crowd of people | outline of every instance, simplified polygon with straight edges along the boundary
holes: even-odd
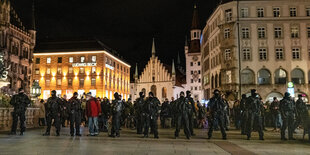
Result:
[[[199,128],[208,129],[208,139],[212,139],[212,134],[214,130],[220,130],[223,140],[227,139],[226,132],[233,123],[237,130],[241,130],[241,135],[246,135],[247,139],[251,140],[251,133],[256,130],[259,134],[259,139],[264,140],[265,125],[268,119],[275,131],[281,130],[281,140],[286,140],[285,131],[288,130],[288,140],[296,140],[293,136],[295,129],[300,127],[304,129],[304,135],[308,134],[310,140],[310,119],[306,104],[303,100],[300,94],[296,103],[287,91],[280,102],[275,96],[272,103],[264,103],[258,93],[253,89],[250,96],[242,95],[241,101],[237,100],[231,105],[228,102],[223,94],[218,90],[214,90],[214,94],[207,104],[202,104],[192,98],[191,91],[181,92],[178,99],[172,98],[170,102],[167,98],[162,104],[159,100],[152,92],[149,92],[147,98],[143,92],[139,92],[139,97],[133,102],[129,98],[127,102],[117,93],[114,94],[114,100],[111,101],[106,98],[94,98],[91,93],[84,94],[81,98],[76,91],[71,98],[67,99],[66,95],[60,98],[56,94],[55,90],[51,91],[51,96],[45,103],[44,99],[40,101],[40,111],[39,126],[47,126],[44,136],[50,136],[51,127],[55,125],[56,131],[56,136],[60,136],[61,127],[70,126],[70,136],[81,136],[80,125],[88,126],[89,136],[97,136],[101,132],[109,132],[109,137],[120,137],[121,128],[126,128],[135,129],[137,134],[142,134],[145,139],[151,134],[156,138],[159,138],[158,127],[158,119],[162,128],[175,128],[175,138],[179,138],[179,133],[182,128],[187,139],[195,135],[194,128]],[[29,98],[24,93],[23,89],[20,89],[18,94],[14,95],[11,100],[11,104],[14,108],[12,129],[10,134],[16,134],[18,118],[20,119],[20,135],[23,135],[25,131],[25,111],[30,102]]]

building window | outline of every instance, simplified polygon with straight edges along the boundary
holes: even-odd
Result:
[[[63,68],[59,67],[57,69],[57,74],[61,74],[62,72],[61,73],[62,69]]]
[[[191,85],[191,90],[193,90],[193,87]]]
[[[36,64],[40,64],[40,58],[36,58]]]
[[[250,35],[249,34],[249,28],[242,28],[242,38],[245,39],[249,39]]]
[[[225,28],[224,31],[224,37],[225,39],[230,38],[230,29],[229,28]]]
[[[198,79],[198,82],[201,83],[201,79]]]
[[[71,67],[68,68],[68,73],[71,74],[73,73],[73,68]]]
[[[264,8],[257,8],[257,17],[264,17]]]
[[[201,72],[202,71],[198,70],[198,74],[201,74]]]
[[[245,60],[246,61],[251,59],[251,53],[249,48],[245,48],[244,50],[243,48],[243,60]]]
[[[267,49],[265,48],[260,48],[259,51],[259,59],[262,60],[267,60]]]
[[[95,86],[96,84],[96,80],[97,79],[93,78],[91,80],[91,86]]]
[[[293,48],[292,51],[292,57],[295,61],[296,60],[300,59],[300,49],[298,48]]]
[[[275,52],[276,50],[276,59],[279,60],[283,60],[284,57],[283,48],[276,48]]]
[[[58,57],[58,63],[62,63],[62,57]]]
[[[274,8],[273,9],[273,16],[276,17],[280,17],[280,8],[278,7]]]
[[[48,63],[46,64],[50,64],[51,62],[51,57],[48,57],[46,62]]]
[[[38,75],[40,74],[40,70],[39,69],[35,69],[35,74]]]
[[[232,10],[230,9],[226,10],[225,11],[225,16],[226,22],[228,22],[232,21]]]
[[[231,50],[230,49],[226,49],[225,52],[225,60],[230,60],[231,58]]]
[[[69,63],[73,63],[74,59],[73,57],[69,57]]]
[[[85,70],[84,68],[80,68],[79,72],[80,74],[84,74]]]
[[[249,14],[248,13],[248,8],[241,8],[241,18],[247,18]]]
[[[307,29],[307,37],[310,38],[310,26],[308,26]]]
[[[96,73],[96,67],[92,67],[91,73]]]
[[[193,66],[193,62],[190,62],[190,66]]]
[[[47,68],[46,73],[46,74],[50,75],[48,74],[51,74],[51,69],[49,68]]]
[[[193,81],[195,80],[191,79],[191,83],[193,83]]]
[[[310,7],[309,7],[307,8],[306,9],[306,16],[308,16],[309,18],[310,14]]]
[[[68,79],[68,86],[72,86],[72,79]]]
[[[299,36],[299,28],[296,26],[292,26],[291,29],[291,38],[298,38]]]
[[[80,87],[84,87],[84,79],[81,78],[79,81],[79,85]]]
[[[85,62],[85,57],[83,56],[80,57],[80,62],[83,63]]]
[[[200,65],[200,61],[199,60],[197,64],[198,64],[199,67]]]
[[[50,86],[50,80],[48,79],[46,79],[45,84],[46,86]]]
[[[191,76],[193,73],[193,71],[191,71]]]
[[[265,38],[265,36],[266,32],[265,27],[259,27],[258,30],[258,38]]]
[[[96,61],[96,56],[92,56],[91,59],[94,64]]]
[[[282,38],[282,28],[280,27],[275,27],[274,30],[275,38]]]
[[[290,16],[292,17],[296,17],[297,15],[297,8],[293,7],[294,8],[290,8]]]
[[[61,79],[57,79],[57,86],[61,86]]]

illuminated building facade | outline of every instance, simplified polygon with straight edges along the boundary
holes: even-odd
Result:
[[[49,42],[40,44],[34,54],[34,59],[33,72],[32,74],[33,80],[37,80],[42,88],[42,93],[40,98],[46,99],[49,97],[52,90],[56,90],[57,95],[66,95],[69,99],[74,92],[78,92],[79,96],[83,95],[84,93],[91,92],[93,96],[100,97],[108,97],[109,99],[113,99],[113,93],[118,92],[125,99],[129,98],[130,74],[130,65],[119,58],[114,54],[115,52],[110,49],[98,40],[91,40],[89,41]]]

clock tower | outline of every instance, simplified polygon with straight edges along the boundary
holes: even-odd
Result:
[[[195,101],[199,101],[200,102],[204,99],[203,94],[202,87],[201,64],[201,56],[200,45],[201,31],[199,21],[198,8],[196,4],[194,6],[192,23],[190,33],[190,43],[188,43],[187,37],[185,40],[185,46],[184,51],[185,49],[186,65],[186,80],[187,84],[186,85],[186,89],[191,91],[193,97]]]

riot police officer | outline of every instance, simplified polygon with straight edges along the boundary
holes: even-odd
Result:
[[[80,132],[81,116],[81,110],[82,112],[81,104],[80,100],[76,97],[78,97],[78,93],[76,91],[73,95],[73,96],[69,101],[68,107],[70,120],[70,132],[71,136],[74,136],[74,132],[76,136],[81,136]],[[74,131],[75,129],[75,133]]]
[[[247,98],[245,94],[242,94],[242,98],[240,102],[241,116],[241,133],[242,135],[246,135],[246,124],[248,116],[248,112],[246,108],[246,100]]]
[[[286,92],[283,99],[280,101],[280,105],[279,108],[283,122],[283,124],[281,128],[281,140],[287,140],[285,137],[285,131],[288,127],[288,134],[289,140],[296,140],[293,138],[294,126],[294,117],[296,110],[295,104],[293,100],[291,99],[290,94],[291,93]]]
[[[191,109],[191,105],[187,102],[185,97],[183,96],[185,95],[183,91],[180,93],[180,97],[176,102],[176,107],[177,117],[176,122],[177,120],[175,134],[175,138],[178,138],[179,136],[180,129],[183,123],[184,132],[188,140],[189,138],[190,140],[191,134],[189,128],[189,117],[188,119],[189,112],[188,114],[190,107]]]
[[[252,130],[254,126],[254,123],[256,123],[255,125],[257,128],[256,130],[258,131],[260,140],[264,140],[263,136],[262,111],[263,107],[262,103],[258,97],[258,94],[257,94],[255,89],[252,89],[251,92],[251,96],[247,98],[246,103],[246,108],[248,112],[247,127],[247,132],[246,130],[247,136],[247,140],[250,140],[251,136]]]
[[[42,135],[45,136],[49,136],[50,134],[50,130],[52,125],[52,121],[54,118],[54,122],[56,129],[56,136],[60,136],[60,125],[61,127],[60,116],[62,111],[61,110],[61,106],[62,102],[61,99],[56,96],[56,92],[54,89],[51,93],[51,97],[49,98],[48,99],[46,105],[47,122],[47,126],[46,133]]]
[[[225,103],[220,94],[220,91],[216,89],[214,91],[214,96],[210,99],[209,104],[207,108],[210,114],[209,120],[209,125],[208,139],[211,139],[213,131],[213,130],[215,127],[215,122],[217,121],[221,131],[223,141],[227,139],[226,135],[225,126],[225,118],[224,120],[225,114],[224,110],[225,104]]]
[[[19,93],[13,96],[10,102],[10,104],[14,107],[14,111],[12,112],[13,118],[13,122],[10,135],[11,134],[14,135],[16,134],[18,119],[19,118],[20,120],[20,135],[23,135],[25,131],[26,127],[25,126],[25,119],[26,121],[25,115],[26,109],[30,103],[30,99],[28,97],[24,92],[24,90],[25,89],[21,88],[19,89]]]
[[[304,125],[306,121],[305,121],[307,118],[307,113],[308,113],[306,104],[305,103],[302,98],[302,96],[300,93],[298,96],[298,100],[296,102],[296,120],[294,126],[294,131],[299,125],[303,124],[301,125]]]
[[[151,132],[152,130],[154,134],[154,138],[159,138],[158,133],[158,126],[157,121],[158,117],[158,113],[160,101],[159,102],[158,98],[154,97],[154,95],[151,91],[149,94],[149,96],[146,100],[143,106],[143,114],[145,119],[144,130],[144,138],[147,138],[149,134],[149,129],[151,126]]]
[[[140,92],[139,95],[140,97],[136,99],[134,107],[135,109],[136,120],[136,124],[137,134],[142,134],[143,127],[144,123],[142,115],[142,110],[144,102],[145,102],[144,97],[145,97],[143,92]]]
[[[192,136],[195,136],[194,131],[194,118],[196,115],[196,110],[195,103],[192,97],[191,98],[191,93],[190,91],[186,91],[186,99],[185,97],[186,103],[187,101],[189,105],[190,105],[188,114],[189,122],[189,126],[190,132]]]
[[[124,109],[124,104],[120,97],[120,95],[116,92],[114,95],[115,100],[112,101],[112,125],[111,134],[108,136],[113,137],[120,137],[120,131],[119,133],[121,122],[120,122],[121,120],[122,112]]]

